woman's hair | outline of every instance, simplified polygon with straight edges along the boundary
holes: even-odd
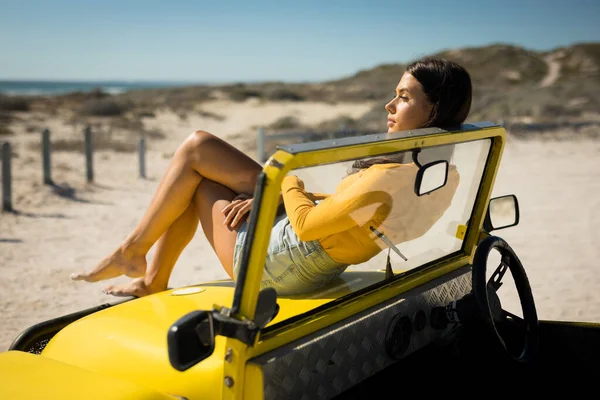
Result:
[[[433,105],[431,115],[428,121],[419,128],[432,127],[447,129],[456,128],[465,121],[470,111],[472,98],[472,88],[470,75],[465,68],[454,62],[444,59],[425,58],[413,62],[407,66],[405,71],[409,73],[418,80],[428,101]],[[391,155],[359,160],[355,161],[351,169],[351,173],[361,169],[367,168],[374,164],[387,163],[400,163],[405,162],[405,153]]]
[[[441,128],[452,128],[457,127],[465,121],[470,111],[472,96],[472,89],[470,75],[463,67],[452,61],[441,59],[424,58],[407,65],[406,71],[419,81],[428,100],[433,106],[431,117],[423,127],[435,126]]]

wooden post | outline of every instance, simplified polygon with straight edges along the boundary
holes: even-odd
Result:
[[[93,146],[91,126],[87,125],[84,132],[85,138],[85,150],[86,162],[87,178],[87,182],[93,182],[94,178],[93,165]]]
[[[260,127],[259,129],[258,127],[257,140],[257,154],[259,162],[263,162],[266,161],[265,158],[265,145],[264,140],[265,142],[264,128]]]
[[[12,203],[11,182],[11,147],[9,142],[3,144],[2,149],[2,211],[13,211]]]
[[[139,141],[138,149],[139,151],[139,166],[140,176],[143,180],[144,179],[146,178],[145,157],[146,146],[145,142],[145,138],[146,137],[142,136]]]
[[[50,146],[50,133],[49,129],[45,129],[42,133],[42,148],[43,170],[43,184],[52,184],[51,173],[51,166],[50,155],[51,151]]]

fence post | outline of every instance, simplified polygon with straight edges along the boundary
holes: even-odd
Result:
[[[10,143],[7,142],[2,145],[2,211],[13,211],[12,203],[11,182],[11,148]]]
[[[42,133],[42,148],[43,170],[43,184],[52,184],[51,173],[51,163],[50,156],[51,152],[50,145],[50,133],[49,129],[45,129]]]
[[[264,141],[265,139],[264,130],[263,126],[258,128],[257,141],[257,153],[259,162],[263,162],[265,161],[264,154],[265,150],[265,145]]]
[[[139,151],[139,166],[140,176],[143,180],[144,179],[146,178],[145,157],[146,145],[144,136],[142,136],[139,141],[138,149]]]
[[[92,133],[90,125],[86,125],[84,133],[85,137],[85,150],[86,162],[87,178],[87,182],[93,182],[94,178],[93,167],[93,150]]]

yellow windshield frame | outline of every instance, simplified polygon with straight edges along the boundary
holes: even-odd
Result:
[[[385,300],[471,263],[479,238],[506,141],[506,130],[501,126],[488,122],[463,125],[455,130],[445,130],[433,128],[388,134],[369,135],[364,137],[339,139],[281,147],[266,161],[261,174],[261,181],[255,193],[255,203],[249,219],[249,235],[253,238],[246,243],[248,253],[245,280],[236,282],[236,293],[233,307],[238,317],[253,320],[259,291],[270,234],[277,210],[281,185],[284,177],[293,169],[344,161],[396,152],[489,139],[492,142],[471,217],[464,238],[464,244],[459,254],[433,263],[406,276],[398,276],[377,289],[377,296],[370,295],[368,289],[349,295],[344,304],[336,304],[335,311],[323,310],[327,318],[311,315],[310,321],[296,320],[278,330],[263,337],[258,336],[256,346],[248,347],[237,340],[228,338],[227,347],[231,348],[238,358],[238,362],[225,365],[225,374],[243,382],[245,361],[271,349],[343,319]],[[241,399],[243,383],[224,393]]]

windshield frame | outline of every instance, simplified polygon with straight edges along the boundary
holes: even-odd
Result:
[[[490,148],[472,212],[467,227],[462,246],[460,250],[403,273],[396,274],[392,280],[371,286],[325,304],[328,308],[349,297],[359,296],[382,285],[396,284],[408,276],[419,275],[419,282],[423,274],[424,282],[455,269],[467,262],[471,262],[477,244],[493,186],[506,140],[506,131],[500,126],[489,121],[472,124],[464,124],[454,130],[445,130],[438,128],[428,128],[417,130],[369,135],[282,146],[267,160],[260,175],[255,191],[255,200],[249,216],[248,238],[242,251],[242,260],[232,305],[232,313],[253,320],[260,286],[269,237],[276,212],[282,179],[293,169],[314,166],[395,152],[487,139],[491,140]]]

